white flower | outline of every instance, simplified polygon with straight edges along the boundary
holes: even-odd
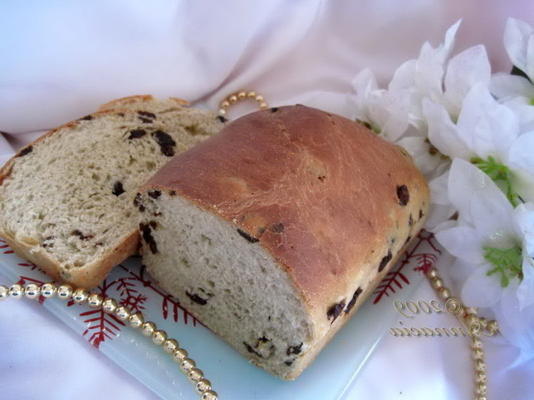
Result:
[[[351,117],[364,123],[371,129],[384,138],[405,148],[412,157],[419,168],[427,177],[432,177],[446,169],[447,162],[422,134],[416,132],[414,127],[409,124],[409,95],[401,90],[395,92],[379,88],[375,77],[370,70],[365,69],[356,76],[353,82],[355,93],[350,100],[352,104],[353,113]]]
[[[534,81],[534,28],[527,23],[513,18],[509,18],[505,29],[504,44],[509,57],[515,67],[523,72],[526,76],[520,76],[501,73],[496,74],[492,77],[491,88],[492,93],[504,104],[515,112],[519,119],[521,126],[521,130],[534,130],[534,86],[532,82]]]
[[[388,140],[395,142],[405,133],[409,126],[408,115],[408,105],[404,97],[398,93],[394,93],[378,88],[377,82],[375,76],[369,69],[365,69],[358,74],[353,81],[353,87],[356,93],[354,97],[354,111],[353,118],[367,123],[375,132],[380,134]]]
[[[514,209],[502,192],[487,175],[471,164],[461,159],[455,159],[452,164],[448,180],[448,198],[460,215],[456,224],[438,232],[436,237],[446,250],[458,259],[452,268],[453,278],[463,283],[461,297],[468,306],[488,308],[496,315],[500,324],[506,327],[514,327],[512,331],[505,329],[502,333],[515,344],[528,351],[534,350],[534,325],[526,325],[529,319],[534,318],[534,210],[534,203],[524,204]],[[517,339],[518,332],[522,332],[522,340]]]
[[[449,60],[450,53],[454,45],[455,37],[460,21],[458,21],[446,33],[444,42],[435,49],[427,42],[422,47],[418,59],[408,61],[399,67],[388,87],[389,91],[409,93],[410,107],[410,122],[424,132],[425,124],[422,107],[424,99],[429,99],[436,103],[443,105],[450,115],[454,118],[459,114],[462,102],[469,89],[478,83],[489,84],[491,74],[491,70],[485,47],[480,45],[469,48]]]
[[[469,161],[475,160],[476,164],[493,178],[497,180],[502,189],[506,192],[511,202],[517,205],[520,201],[515,195],[519,194],[523,200],[534,201],[534,159],[531,154],[534,147],[534,132],[529,132],[521,135],[518,120],[513,111],[497,102],[491,95],[485,85],[479,83],[472,88],[464,99],[457,123],[454,123],[444,106],[426,99],[424,101],[424,113],[428,126],[428,136],[431,143],[442,153],[452,158],[459,158]]]

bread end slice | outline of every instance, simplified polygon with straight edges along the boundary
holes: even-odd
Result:
[[[136,209],[133,203],[138,187],[174,155],[188,149],[219,131],[223,124],[210,112],[176,106],[173,100],[163,100],[164,112],[154,112],[134,106],[129,109],[110,109],[91,114],[52,130],[18,152],[0,171],[0,236],[4,237],[16,253],[39,266],[54,278],[80,287],[91,288],[101,282],[112,267],[137,251],[138,241]],[[141,100],[150,102],[149,109],[153,110],[158,107],[158,101],[149,96],[141,96]],[[136,99],[132,104],[145,104]],[[169,109],[168,101],[174,105]]]

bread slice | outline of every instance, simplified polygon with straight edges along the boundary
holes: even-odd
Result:
[[[425,180],[404,150],[383,140],[364,127],[347,119],[303,106],[275,108],[250,114],[231,123],[218,135],[174,158],[154,175],[142,189],[139,198],[143,261],[148,271],[166,291],[178,299],[191,313],[255,364],[284,379],[295,379],[372,292],[423,225],[428,206],[429,192]]]
[[[81,287],[91,288],[98,285],[112,267],[138,250],[138,219],[133,202],[138,187],[174,155],[188,149],[219,131],[224,124],[213,113],[185,107],[185,102],[173,99],[159,101],[148,95],[118,100],[103,106],[103,110],[69,123],[51,131],[23,149],[0,170],[0,233],[18,254],[40,266],[53,277]]]

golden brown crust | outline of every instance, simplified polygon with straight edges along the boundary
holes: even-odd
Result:
[[[4,239],[17,255],[37,265],[54,280],[60,282],[66,282],[76,287],[90,289],[99,285],[106,277],[113,267],[127,258],[136,252],[138,247],[139,237],[138,232],[133,232],[121,240],[115,248],[102,255],[101,259],[94,263],[88,264],[83,267],[64,271],[56,260],[42,247],[38,245],[34,246],[20,242],[3,232],[0,232],[0,236]]]
[[[147,102],[157,100],[151,95],[134,95],[113,100],[104,104],[99,107],[99,111],[107,110],[120,109],[124,106],[126,106],[137,103],[141,104]],[[189,102],[185,100],[179,98],[173,97],[169,97],[168,100],[175,102],[177,106],[181,107],[188,106]]]
[[[386,142],[361,125],[341,117],[303,106],[290,106],[250,114],[231,123],[218,135],[202,143],[193,149],[174,158],[144,186],[173,190],[202,207],[221,216],[262,244],[288,272],[303,293],[306,301],[313,309],[335,301],[336,294],[347,292],[354,276],[358,274],[365,263],[379,264],[386,255],[391,241],[400,241],[395,247],[400,248],[411,230],[415,237],[415,227],[421,225],[419,210],[425,215],[428,204],[428,189],[422,176],[405,153],[398,147]],[[406,186],[410,199],[407,205],[400,205],[397,191]],[[411,213],[413,225],[406,230]]]

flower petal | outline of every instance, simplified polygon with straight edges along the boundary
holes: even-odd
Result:
[[[533,258],[528,256],[524,256],[522,266],[523,278],[519,285],[517,289],[517,297],[519,302],[519,306],[520,310],[534,304],[534,262]]]
[[[521,354],[523,359],[531,359],[534,355],[534,305],[529,306],[522,309],[521,310],[517,296],[518,284],[516,281],[512,281],[508,287],[504,289],[500,305],[495,308],[496,318],[499,324],[499,329],[501,333],[508,342],[521,349]]]
[[[450,204],[444,205],[433,203],[430,206],[427,218],[424,225],[425,229],[431,232],[436,233],[443,230],[450,228],[450,218],[455,214],[455,210]]]
[[[458,258],[457,257],[451,265],[448,271],[451,278],[460,289],[469,277],[480,265],[474,264],[463,260]]]
[[[521,169],[529,173],[534,179],[534,130],[523,134],[514,141],[509,150],[507,162],[508,166],[513,169]]]
[[[507,99],[517,97],[534,98],[534,85],[529,80],[522,76],[513,75],[505,73],[497,73],[491,77],[490,87],[491,93],[495,95],[497,98],[506,100]]]
[[[431,155],[431,146],[425,138],[420,136],[407,136],[409,137],[404,137],[397,141],[397,144],[403,147],[411,156],[416,165],[429,180],[434,176],[442,173],[443,170],[448,166],[449,162],[441,158],[440,153],[435,152]]]
[[[472,274],[467,279],[462,289],[461,296],[463,300],[468,306],[475,307],[491,307],[495,305],[500,301],[503,291],[498,278],[496,275],[487,276],[487,272],[489,269],[489,265],[482,265],[474,270]]]
[[[445,84],[445,105],[451,115],[458,116],[460,111],[463,99],[471,88],[478,83],[485,85],[489,85],[491,74],[491,69],[485,47],[481,44],[467,49],[452,58],[448,63],[444,84]]]
[[[523,248],[524,254],[528,255],[529,257],[534,258],[534,203],[526,203],[518,206],[514,211],[514,219],[516,226],[518,236],[522,237],[523,241]],[[534,285],[533,287],[533,293],[534,291]]]
[[[436,238],[445,249],[451,254],[467,262],[475,264],[480,264],[484,262],[483,253],[483,242],[476,230],[467,226],[458,226],[442,230],[436,234]]]
[[[368,122],[368,98],[373,91],[378,89],[377,81],[372,71],[368,69],[364,69],[353,78],[352,85],[356,95],[351,99],[354,103],[354,112],[353,119],[359,119]]]
[[[469,92],[464,100],[461,112],[457,123],[459,135],[471,150],[480,157],[485,158],[489,156],[495,156],[500,160],[505,159],[509,148],[519,134],[519,123],[513,112],[508,108],[498,103],[491,95],[487,87],[482,84],[476,84]]]
[[[475,196],[481,201],[488,200],[488,206],[483,208],[497,208],[497,214],[491,217],[501,222],[504,227],[509,226],[513,209],[508,200],[502,192],[489,177],[469,162],[459,159],[454,159],[450,168],[448,186],[450,201],[460,214],[461,218],[465,219],[468,223],[475,224],[472,213],[472,200]],[[479,218],[478,214],[474,217]]]
[[[438,47],[437,52],[438,52],[442,62],[445,62],[449,56],[455,44],[456,35],[462,21],[460,18],[459,20],[452,25],[446,32],[444,42]]]
[[[520,132],[525,132],[534,130],[534,106],[530,105],[531,99],[524,97],[517,97],[506,100],[502,103],[511,110],[515,115],[518,119],[520,124]]]
[[[504,45],[510,59],[514,65],[529,75],[530,79],[534,78],[534,75],[528,74],[528,53],[529,41],[534,33],[534,29],[526,22],[513,18],[509,18],[505,27],[504,40]]]
[[[416,60],[412,59],[405,62],[398,67],[393,76],[393,77],[388,86],[388,90],[393,91],[400,91],[413,88],[415,85],[415,80]]]
[[[466,143],[459,137],[457,128],[452,121],[445,107],[428,99],[423,99],[423,111],[428,127],[428,137],[430,141],[441,153],[451,157],[455,157],[469,159],[473,153],[466,147]]]
[[[495,186],[495,190],[487,190],[483,193],[477,193],[471,197],[470,208],[470,219],[479,235],[485,240],[484,244],[492,247],[505,248],[511,247],[517,244],[517,236],[513,216],[513,208],[511,204],[501,191]]]
[[[444,205],[450,204],[448,193],[448,183],[449,175],[448,171],[431,180],[429,183],[431,201],[434,203]]]

